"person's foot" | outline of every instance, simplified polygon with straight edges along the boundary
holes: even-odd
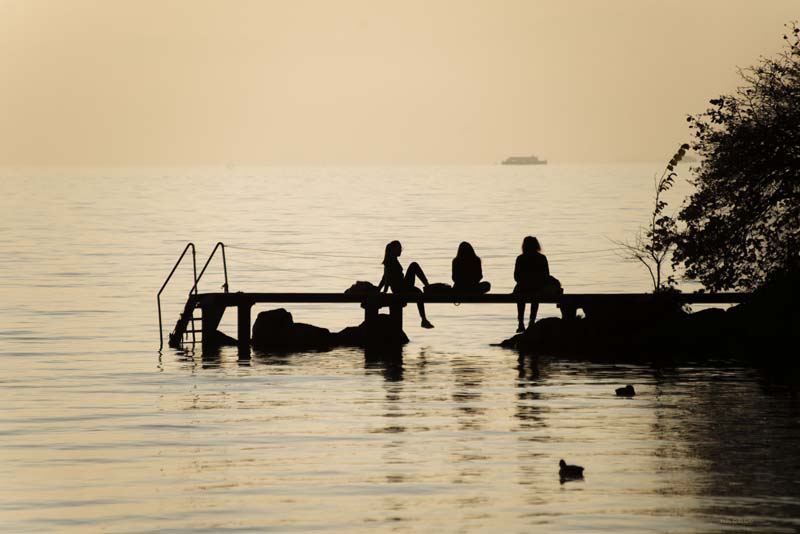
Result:
[[[430,329],[434,328],[434,325],[430,323],[427,319],[423,319],[421,323],[421,325],[423,328]]]
[[[525,331],[525,329],[524,325],[520,324],[517,329],[516,331],[517,333],[521,333]]]

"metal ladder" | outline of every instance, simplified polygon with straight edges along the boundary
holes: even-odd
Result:
[[[185,247],[157,294],[157,299],[159,322],[159,336],[160,342],[159,351],[163,350],[163,329],[161,305],[161,295],[190,248],[192,252],[193,276],[193,284],[184,308],[177,321],[174,330],[169,335],[169,346],[180,349],[184,344],[190,342],[194,346],[197,341],[197,334],[202,332],[202,315],[198,317],[194,315],[194,311],[198,306],[198,285],[217,250],[221,248],[224,277],[225,281],[222,287],[226,294],[229,290],[225,246],[223,242],[217,242],[199,274],[197,274],[196,259],[196,249],[194,244],[190,242]],[[197,322],[201,323],[199,329]]]

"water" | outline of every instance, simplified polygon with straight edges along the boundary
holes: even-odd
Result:
[[[0,173],[0,288],[0,354],[6,366],[0,382],[0,531],[217,532],[221,531],[334,532],[532,532],[795,532],[800,526],[800,466],[796,461],[800,411],[796,390],[766,372],[729,359],[666,367],[523,357],[490,345],[511,335],[516,325],[513,306],[430,305],[429,316],[437,328],[423,331],[411,309],[405,315],[410,339],[401,363],[368,360],[359,349],[238,360],[235,349],[204,355],[167,350],[159,356],[155,294],[187,240],[197,243],[201,263],[216,241],[226,242],[231,290],[341,291],[357,279],[378,281],[383,245],[394,238],[404,242],[402,262],[419,261],[433,281],[449,281],[449,263],[460,240],[471,240],[496,291],[511,290],[514,261],[522,236],[538,235],[554,272],[568,291],[645,291],[650,283],[641,267],[621,259],[612,241],[632,237],[648,213],[654,165],[457,168],[82,169],[4,170]],[[354,305],[290,305],[295,319],[335,329],[361,322],[362,312]],[[184,265],[163,297],[166,330],[171,329],[191,284],[191,270]],[[560,458],[586,466],[585,481],[559,483],[556,465]],[[200,290],[216,291],[223,282],[220,263],[214,261]],[[633,382],[639,393],[634,399],[616,399],[613,388]],[[223,320],[222,329],[235,335],[235,313]],[[542,306],[541,315],[557,315],[555,307]],[[688,189],[679,184],[674,203]]]

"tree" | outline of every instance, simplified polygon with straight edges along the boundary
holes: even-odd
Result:
[[[674,185],[674,180],[677,175],[673,170],[685,155],[689,145],[683,144],[668,163],[660,177],[657,174],[654,178],[654,206],[648,226],[640,229],[633,243],[617,241],[614,242],[623,248],[625,257],[642,263],[648,271],[654,288],[654,292],[674,291],[676,282],[673,275],[665,276],[664,269],[667,264],[667,260],[675,246],[677,237],[676,224],[674,218],[664,213],[667,203],[661,196]]]
[[[687,117],[694,136],[693,149],[702,156],[693,184],[696,188],[677,216],[685,225],[679,236],[672,263],[683,263],[687,277],[699,279],[708,289],[717,290],[736,288],[753,289],[766,281],[771,275],[785,271],[789,265],[796,265],[800,230],[800,28],[796,22],[788,25],[785,50],[775,58],[762,58],[757,66],[739,71],[744,85],[731,94],[710,100],[711,107],[700,115]]]

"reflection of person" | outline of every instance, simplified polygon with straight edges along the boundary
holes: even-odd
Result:
[[[459,245],[456,257],[452,261],[452,277],[454,284],[454,291],[465,293],[485,293],[489,291],[491,287],[490,283],[486,281],[481,281],[483,276],[481,262],[470,243],[463,242]]]
[[[413,292],[421,293],[421,290],[415,286],[415,281],[418,277],[425,287],[428,285],[428,281],[420,266],[415,261],[409,265],[408,270],[404,275],[402,267],[398,259],[402,252],[402,247],[400,242],[395,240],[386,245],[383,263],[384,267],[384,273],[377,290],[386,292],[391,288],[392,292],[396,294],[409,293]],[[421,319],[421,326],[425,328],[433,328],[434,326],[427,320],[423,302],[418,302],[417,305]]]
[[[541,247],[536,237],[526,236],[522,244],[522,254],[517,257],[514,272],[514,278],[517,283],[513,293],[535,293],[543,288],[549,279],[549,267],[547,259],[541,252]],[[525,302],[517,303],[518,317],[518,327],[517,332],[525,331],[524,320]],[[529,323],[529,327],[534,324],[539,307],[538,303],[531,303],[531,309]]]

